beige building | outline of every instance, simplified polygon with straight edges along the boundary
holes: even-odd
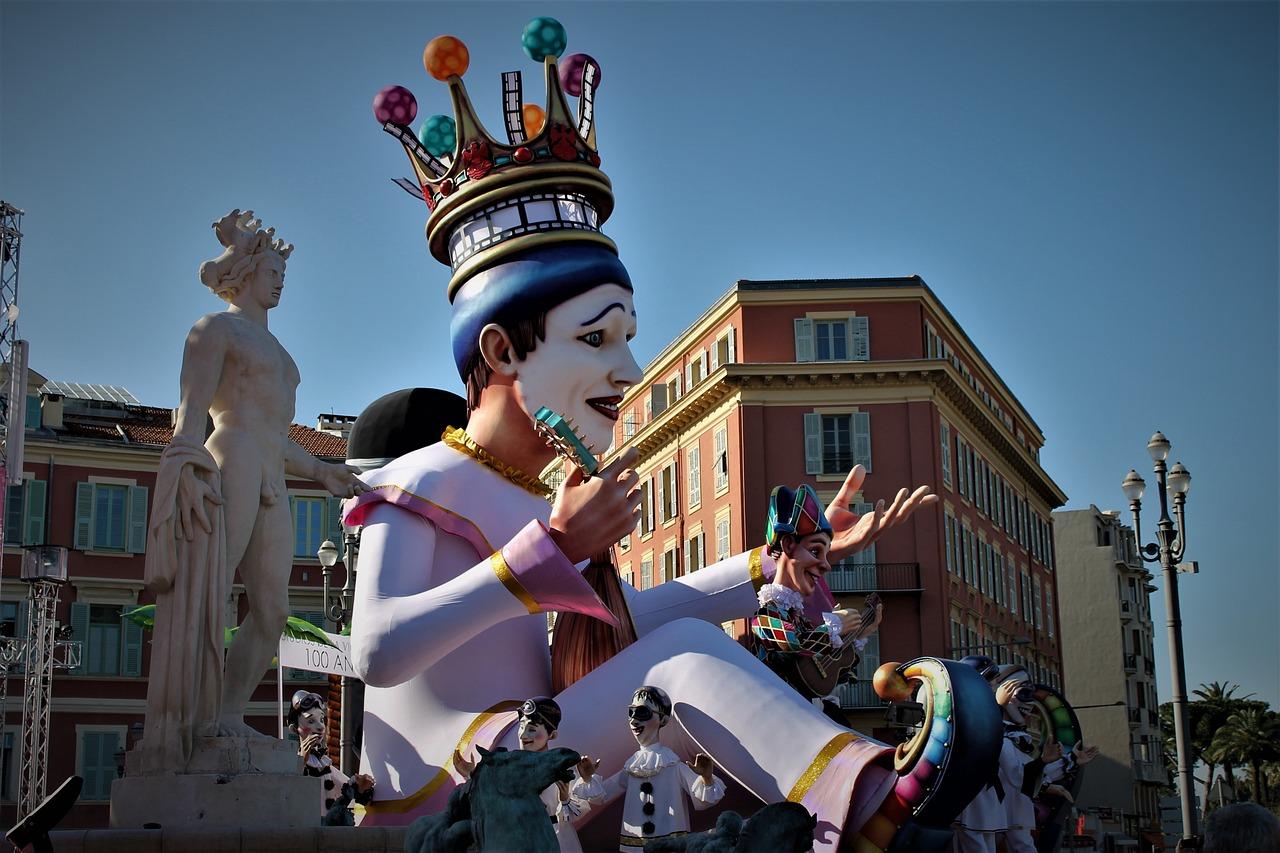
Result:
[[[1097,816],[1104,831],[1122,832],[1135,838],[1159,825],[1158,788],[1167,780],[1161,752],[1149,595],[1155,588],[1138,554],[1133,530],[1119,521],[1117,513],[1090,509],[1054,511],[1064,679],[1068,698],[1077,710],[1086,742],[1100,747],[1100,757],[1084,770],[1084,780],[1076,806]]]

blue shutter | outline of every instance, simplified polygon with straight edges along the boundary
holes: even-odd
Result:
[[[823,469],[823,444],[821,415],[817,413],[804,413],[804,432],[805,466],[806,474],[821,474]]]
[[[41,408],[41,399],[39,395],[29,395],[26,396],[26,418],[25,429],[38,429],[42,427]]]
[[[6,497],[4,524],[4,544],[9,545],[22,545],[24,532],[23,527],[25,489],[23,483],[6,486]]]
[[[813,362],[815,358],[814,350],[813,321],[807,318],[796,318],[793,320],[795,345],[796,361],[800,363]]]
[[[89,632],[90,610],[89,604],[81,602],[72,602],[71,607],[71,616],[72,638],[81,642],[81,659],[80,666],[71,669],[71,674],[82,675],[87,671],[87,663],[90,655],[89,640]]]
[[[142,627],[132,620],[123,617],[123,613],[131,609],[131,606],[124,606],[122,610],[122,626],[121,675],[135,677],[141,676],[142,667],[141,662],[143,638]]]
[[[343,528],[341,523],[342,499],[330,496],[326,500],[327,533],[326,538],[333,542],[341,553],[343,540]]]
[[[24,483],[23,532],[22,540],[24,545],[40,545],[45,543],[46,488],[46,482],[39,480],[29,480]]]
[[[84,780],[81,797],[85,801],[98,800],[102,798],[98,793],[100,772],[99,764],[100,742],[104,734],[100,732],[87,732],[82,735],[81,748],[81,774]]]
[[[869,412],[857,412],[852,414],[854,462],[863,464],[868,472],[872,472],[872,464],[871,441],[869,419]]]
[[[147,533],[147,517],[149,488],[140,486],[130,486],[128,490],[126,534],[126,549],[129,553],[138,554],[144,553],[146,549]]]
[[[865,316],[849,317],[852,343],[850,358],[855,361],[869,361],[869,319]]]
[[[94,513],[95,509],[94,492],[93,484],[86,482],[77,483],[73,547],[78,550],[90,550],[93,546]]]

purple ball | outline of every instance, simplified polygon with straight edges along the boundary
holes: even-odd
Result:
[[[417,112],[417,105],[415,96],[406,88],[398,85],[384,88],[375,97],[373,101],[373,110],[375,117],[379,123],[392,122],[399,125],[407,126],[415,119]]]
[[[598,64],[590,55],[578,53],[562,59],[559,64],[559,70],[561,85],[565,93],[573,97],[580,97],[583,68],[588,64],[594,65],[596,69],[594,87],[599,89],[602,78],[602,73]]]

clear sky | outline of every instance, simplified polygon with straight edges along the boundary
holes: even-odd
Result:
[[[429,257],[422,232],[427,210],[389,181],[409,173],[404,154],[371,117],[371,97],[389,83],[414,90],[421,116],[448,111],[446,88],[423,72],[420,52],[430,37],[449,32],[470,46],[470,93],[491,132],[500,133],[500,72],[524,69],[528,101],[541,101],[541,75],[518,45],[523,23],[541,13],[562,20],[571,52],[590,52],[603,68],[596,112],[603,167],[615,184],[618,209],[607,226],[637,284],[639,361],[652,357],[738,278],[922,275],[1047,433],[1042,463],[1070,497],[1068,507],[1122,508],[1121,478],[1134,465],[1152,482],[1144,444],[1160,428],[1191,472],[1188,557],[1200,560],[1201,575],[1182,578],[1189,683],[1228,679],[1280,707],[1276,509],[1278,362],[1277,4],[1273,3],[544,4],[274,3],[25,3],[0,1],[0,197],[25,210],[20,332],[31,341],[31,366],[51,378],[124,385],[146,404],[175,406],[182,337],[198,315],[221,307],[198,280],[196,266],[219,250],[209,224],[233,207],[252,208],[296,247],[272,328],[300,365],[299,422],[328,410],[354,414],[384,392],[417,385],[459,388],[447,344],[446,269]],[[1159,689],[1169,695],[1161,594],[1155,594]]]

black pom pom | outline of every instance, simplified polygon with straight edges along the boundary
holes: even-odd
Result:
[[[655,831],[655,824],[650,821],[646,821],[642,826],[642,833],[646,835],[652,835]]]
[[[334,779],[324,779],[323,785],[325,790],[332,790],[335,786]]]
[[[643,803],[642,811],[646,816],[650,816],[654,814],[655,808],[654,803],[650,802]]]
[[[326,809],[331,808],[334,804],[337,798],[326,798],[325,805]]]
[[[648,795],[652,794],[653,790],[652,783],[647,781],[642,783],[640,789],[642,793]]]

